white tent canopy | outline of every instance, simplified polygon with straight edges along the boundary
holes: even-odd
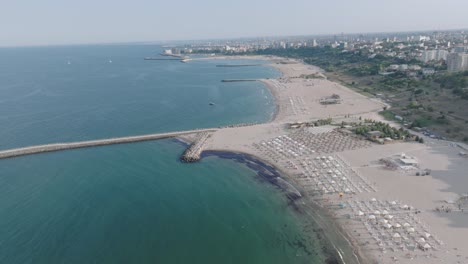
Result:
[[[369,214],[368,219],[372,219],[372,220],[376,219],[375,215],[370,215]]]

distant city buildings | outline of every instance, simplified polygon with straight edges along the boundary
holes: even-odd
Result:
[[[219,53],[240,54],[259,51],[267,49],[302,49],[312,47],[330,48],[335,49],[342,53],[356,54],[370,60],[378,58],[394,58],[394,63],[399,63],[380,70],[380,74],[384,75],[398,72],[407,74],[407,76],[414,77],[431,75],[445,70],[446,64],[449,72],[455,72],[468,70],[468,31],[460,30],[428,32],[416,32],[360,34],[344,34],[313,36],[268,37],[245,39],[215,40],[187,44],[178,50],[173,48],[165,54],[180,54],[199,53],[212,54]],[[419,63],[414,61],[419,59]]]
[[[438,49],[436,50],[428,50],[423,52],[421,58],[421,60],[425,63],[429,62],[430,61],[435,61],[446,60],[449,53],[447,50],[444,50]]]
[[[453,52],[455,53],[450,53],[447,58],[447,70],[450,72],[454,72],[467,71],[468,69],[468,54],[466,53],[457,53]]]

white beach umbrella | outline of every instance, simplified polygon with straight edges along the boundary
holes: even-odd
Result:
[[[401,241],[401,235],[399,233],[395,233],[393,236],[393,240],[397,241]]]
[[[393,227],[392,226],[392,225],[387,223],[387,224],[384,225],[384,227],[388,229]]]
[[[329,160],[333,160],[335,159],[331,156],[329,156],[328,158]]]
[[[382,219],[379,221],[384,224],[387,224],[388,222],[388,220]]]
[[[396,201],[392,201],[391,204],[392,205],[396,205],[397,204]]]
[[[390,213],[388,211],[384,210],[382,212],[383,215],[387,215]]]
[[[404,223],[403,226],[405,227],[409,227],[412,226],[408,223]]]
[[[429,244],[427,244],[427,243],[423,246],[424,250],[428,250],[432,248]]]
[[[371,200],[372,202],[376,202],[378,200],[376,198],[372,198]]]
[[[415,229],[410,227],[410,228],[407,229],[407,232],[410,233],[414,233],[415,231]]]
[[[405,204],[406,205],[401,206],[402,209],[408,209],[409,207],[409,206]]]
[[[427,233],[425,233],[425,237],[427,238],[431,237],[431,234]]]
[[[342,180],[345,181],[348,179],[346,177],[342,177]]]
[[[358,216],[363,216],[364,214],[364,212],[360,211],[358,212]]]
[[[387,214],[386,216],[385,214],[385,218],[390,220],[394,218],[394,216],[392,215]]]
[[[381,212],[377,210],[373,213],[376,215],[380,215],[381,213]]]
[[[400,228],[402,226],[398,223],[397,223],[393,226],[396,228]]]
[[[370,215],[369,214],[368,219],[373,220],[377,219],[376,218],[376,216],[374,215]]]
[[[427,241],[425,239],[421,237],[422,238],[420,238],[416,241],[419,243],[424,243]]]
[[[351,192],[351,191],[348,187],[346,190],[345,188],[345,193],[347,193]]]

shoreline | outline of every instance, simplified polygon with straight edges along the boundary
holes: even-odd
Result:
[[[424,138],[425,144],[398,142],[391,144],[378,145],[358,138],[353,139],[334,131],[336,127],[288,128],[287,124],[294,124],[332,118],[335,123],[348,122],[358,123],[366,118],[387,123],[378,113],[385,106],[382,102],[357,93],[346,87],[323,78],[304,78],[320,74],[320,69],[297,60],[260,56],[234,56],[227,59],[262,59],[271,61],[271,65],[282,72],[281,78],[260,80],[266,85],[275,99],[278,109],[274,119],[266,123],[253,126],[219,130],[213,133],[205,149],[249,154],[274,165],[303,194],[312,216],[316,214],[318,218],[324,217],[326,223],[333,223],[340,232],[339,236],[331,238],[331,242],[346,242],[343,248],[350,248],[352,252],[347,252],[344,258],[354,258],[359,263],[395,263],[439,263],[443,260],[447,263],[458,262],[468,250],[466,239],[468,235],[468,221],[461,221],[459,216],[434,214],[436,207],[445,206],[444,201],[455,201],[467,191],[461,187],[468,186],[468,180],[460,176],[468,169],[468,164],[459,156],[457,144]],[[379,161],[397,158],[402,152],[418,161],[413,171],[404,169],[389,170]],[[365,216],[388,210],[392,213],[391,230],[365,220]],[[338,94],[342,100],[340,104],[322,105],[319,100]],[[331,180],[330,170],[325,168],[339,169],[347,182]],[[409,177],[412,172],[426,169],[435,173],[425,177]],[[392,204],[400,204],[412,209],[403,213]],[[399,226],[408,221],[412,230],[410,234]],[[355,207],[367,205],[358,216]],[[413,190],[424,191],[428,196],[421,196]],[[324,211],[313,210],[314,204]],[[327,159],[334,167],[327,165],[323,159]],[[343,252],[338,247],[336,253],[341,256]],[[382,216],[378,216],[379,220],[389,222]],[[402,239],[395,242],[393,236]],[[458,209],[452,205],[450,211]],[[322,162],[314,162],[318,157]],[[338,196],[339,191],[345,195]],[[452,191],[457,189],[458,195]]]
[[[307,217],[307,221],[315,225],[313,231],[318,237],[318,243],[323,247],[321,248],[327,263],[361,263],[359,260],[362,257],[355,256],[358,261],[354,262],[354,259],[344,259],[340,252],[341,248],[337,247],[336,242],[329,238],[331,233],[341,235],[348,241],[347,237],[341,233],[340,227],[331,221],[332,225],[327,225],[323,224],[329,219],[327,214],[325,221],[319,223],[316,218],[311,218],[307,212],[307,208],[304,208],[302,202],[302,196],[295,186],[288,181],[285,173],[281,169],[258,157],[247,153],[235,152],[228,150],[207,150],[202,153],[202,158],[214,157],[232,160],[240,164],[242,164],[255,171],[256,175],[260,180],[265,181],[279,189],[289,201],[289,205],[298,216],[303,217]],[[317,214],[325,213],[325,209],[315,204],[315,210],[321,212],[313,212]],[[334,252],[330,252],[333,247]]]
[[[326,239],[319,242],[324,246],[333,249],[333,253],[328,256],[334,259],[331,263],[367,263],[367,258],[359,246],[351,242],[353,239],[349,233],[334,219],[330,215],[331,212],[316,202],[308,204],[314,212],[310,212],[308,219],[318,226],[318,229],[322,231]],[[269,167],[276,172],[276,176],[278,177],[294,188],[299,194],[301,193],[298,189],[299,184],[297,182],[291,183],[293,179],[289,173],[283,170],[279,166],[274,165],[257,155],[248,152],[217,148],[213,149],[210,148],[203,151],[201,155],[201,159],[209,156],[213,156],[230,159],[245,165],[256,172],[258,177],[265,177],[262,172],[258,170],[259,168],[263,170]],[[230,59],[261,60],[265,60],[270,62],[262,66],[272,67],[277,70],[280,74],[278,78],[264,79],[257,80],[264,84],[266,88],[270,91],[275,103],[275,111],[271,119],[262,125],[268,125],[279,121],[282,109],[281,104],[281,98],[277,87],[274,87],[270,80],[281,80],[286,74],[281,68],[277,67],[275,60],[284,60],[278,57],[250,56],[243,57],[235,56],[233,57],[214,57],[205,59],[217,59],[221,60]],[[293,195],[291,198],[288,193],[288,189],[269,178],[267,181],[281,190],[292,203],[299,202],[304,203],[302,195]],[[298,208],[296,203],[294,210],[304,216],[306,213],[307,208]],[[256,161],[256,166],[252,166],[251,161]],[[319,217],[323,218],[320,222],[316,219]],[[344,240],[345,244],[338,243]],[[347,254],[343,255],[346,250]]]

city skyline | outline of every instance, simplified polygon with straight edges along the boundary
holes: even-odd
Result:
[[[448,0],[442,6],[439,2],[415,0],[409,3],[401,0],[377,4],[368,0],[361,0],[357,2],[336,1],[334,4],[301,0],[285,3],[281,1],[268,1],[262,0],[254,2],[243,0],[225,3],[213,3],[209,1],[201,1],[195,2],[181,1],[176,5],[166,2],[155,2],[144,0],[132,2],[106,0],[95,3],[87,0],[76,3],[64,3],[54,0],[48,0],[38,3],[12,2],[4,4],[0,13],[0,46],[20,46],[107,43],[170,41],[262,37],[348,34],[388,32],[452,30],[468,28],[463,12],[468,9],[468,1]]]

